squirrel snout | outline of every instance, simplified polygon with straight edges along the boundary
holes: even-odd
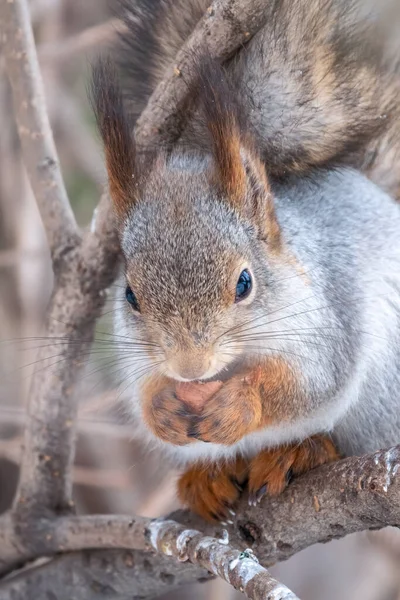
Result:
[[[185,381],[201,380],[213,376],[214,367],[214,359],[210,356],[200,356],[192,357],[188,354],[186,354],[181,356],[172,358],[167,362],[169,375],[176,380]]]

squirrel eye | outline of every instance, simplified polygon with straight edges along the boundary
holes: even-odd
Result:
[[[252,289],[252,278],[250,272],[246,269],[241,272],[241,273],[236,286],[236,290],[235,303],[237,303],[243,300],[248,297]]]
[[[140,309],[138,301],[130,286],[127,286],[125,291],[126,299],[131,306],[132,306],[135,311],[140,312]]]

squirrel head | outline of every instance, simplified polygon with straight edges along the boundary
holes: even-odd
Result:
[[[241,123],[240,110],[232,101],[232,94],[221,67],[205,61],[199,72],[196,94],[208,131],[209,151],[181,148],[137,153],[132,133],[133,129],[124,111],[122,97],[115,72],[109,63],[102,62],[94,69],[93,102],[105,150],[110,195],[116,214],[125,266],[126,298],[124,317],[134,338],[145,341],[148,353],[158,371],[178,380],[198,380],[211,378],[241,358],[243,347],[234,335],[262,311],[268,261],[281,250],[280,229],[275,215],[273,198],[265,168],[253,145],[251,137]]]

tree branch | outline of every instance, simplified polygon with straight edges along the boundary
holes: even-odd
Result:
[[[312,544],[325,542],[359,531],[400,525],[400,446],[362,457],[353,457],[319,468],[294,481],[279,498],[265,498],[258,507],[249,507],[245,496],[240,502],[234,524],[229,530],[229,540],[230,550],[240,551],[250,548],[262,565],[267,566],[286,559]],[[116,516],[67,517],[56,520],[42,520],[34,533],[29,532],[33,550],[24,550],[23,561],[31,560],[41,556],[62,552],[93,549],[116,548],[149,552],[153,548],[179,558],[184,550],[182,539],[188,539],[188,555],[191,561],[220,576],[220,566],[228,564],[220,552],[212,567],[209,562],[200,562],[199,555],[193,549],[200,540],[198,529],[215,539],[221,533],[221,529],[205,524],[201,519],[186,511],[179,511],[166,520],[151,521],[145,518]],[[20,560],[10,541],[14,537],[9,525],[0,534],[2,545],[8,543],[16,558]],[[158,556],[148,556],[148,561],[156,568]],[[25,549],[27,540],[19,538],[19,542]],[[242,584],[235,579],[233,584],[238,588]],[[191,534],[183,533],[184,528],[190,528]],[[207,554],[204,561],[214,560]],[[173,581],[177,586],[180,581],[178,577]]]
[[[163,79],[156,88],[142,114],[138,120],[136,130],[136,139],[139,144],[153,144],[178,137],[183,125],[183,121],[186,113],[185,109],[190,86],[195,76],[195,72],[192,67],[194,58],[202,54],[206,50],[213,57],[222,61],[230,57],[238,48],[249,40],[262,26],[267,17],[265,0],[213,0],[209,8],[177,55],[174,65],[167,70]]]
[[[113,42],[119,33],[124,31],[126,27],[117,17],[104,23],[90,27],[60,42],[45,43],[38,47],[39,63],[70,60],[77,56],[81,56],[89,51],[99,51],[99,47],[103,47]]]
[[[6,68],[11,84],[13,92],[15,113],[24,161],[45,228],[51,252],[59,254],[76,241],[78,230],[68,199],[59,166],[59,161],[51,130],[46,107],[43,84],[39,68],[31,25],[28,3],[16,0],[8,0],[1,3],[0,11],[2,52],[6,61]]]
[[[46,231],[52,253],[55,282],[46,325],[47,337],[56,341],[40,350],[38,358],[42,366],[40,373],[33,376],[28,412],[29,417],[25,435],[25,444],[16,509],[22,514],[21,527],[25,526],[26,514],[35,515],[48,511],[61,512],[71,508],[71,469],[73,460],[77,405],[73,392],[82,364],[79,357],[89,351],[93,336],[94,326],[105,301],[104,291],[112,282],[116,273],[118,245],[108,201],[106,196],[101,200],[93,230],[82,238],[78,232],[63,182],[47,114],[41,78],[26,0],[13,0],[1,3],[2,41],[8,75],[12,86],[15,110],[24,160]],[[46,368],[51,367],[51,378]],[[58,357],[58,362],[54,365],[54,357]]]
[[[161,519],[153,521],[149,519],[139,518],[104,516],[95,516],[60,518],[56,520],[42,521],[40,525],[41,531],[36,533],[35,548],[41,547],[41,555],[95,548],[115,548],[131,550],[156,551],[167,556],[173,556],[180,562],[189,562],[223,578],[236,589],[241,591],[252,600],[270,599],[279,600],[296,600],[296,596],[284,586],[278,583],[258,561],[251,551],[242,552],[229,546],[227,536],[222,539],[206,536],[199,531],[186,528],[174,521]],[[25,556],[25,561],[34,559],[35,555]],[[157,563],[158,556],[151,561]]]
[[[254,551],[262,564],[267,566],[289,558],[303,549],[317,543],[324,543],[359,531],[379,529],[389,526],[400,527],[400,445],[367,456],[353,457],[315,469],[290,484],[283,494],[276,498],[264,498],[257,507],[249,507],[246,497],[241,500],[230,534],[231,545],[239,547],[244,543]],[[170,515],[188,526],[199,527],[199,519],[183,512]]]
[[[103,551],[74,552],[62,555],[42,564],[35,565],[0,583],[1,600],[25,600],[34,594],[37,599],[51,598],[53,600],[116,600],[138,600],[153,599],[161,594],[165,594],[180,585],[186,585],[210,580],[210,576],[205,570],[187,563],[181,563],[163,555],[153,557],[141,551],[128,551],[107,550]]]
[[[87,233],[82,241],[68,251],[68,257],[59,272],[48,312],[46,331],[49,343],[40,349],[38,359],[41,363],[41,369],[33,376],[28,411],[28,419],[25,436],[17,509],[25,516],[27,512],[42,513],[49,509],[56,512],[62,512],[71,508],[71,472],[73,460],[77,410],[77,399],[73,392],[84,361],[79,359],[89,353],[96,320],[100,314],[106,299],[105,290],[115,278],[119,249],[107,200],[105,196],[100,203],[93,231]],[[51,376],[46,368],[51,366]]]

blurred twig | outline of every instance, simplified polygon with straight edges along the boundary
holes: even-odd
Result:
[[[70,60],[74,58],[90,51],[98,52],[100,48],[106,46],[114,41],[118,34],[126,29],[126,25],[116,18],[104,23],[91,27],[67,39],[58,42],[44,43],[38,47],[38,55],[41,63],[58,61],[63,60]]]
[[[68,199],[59,166],[59,162],[47,114],[43,85],[38,65],[28,6],[26,2],[8,2],[3,2],[2,11],[3,26],[2,31],[2,48],[6,61],[6,66],[13,92],[15,112],[24,160],[45,228],[50,248],[59,253],[64,252],[77,236],[77,226]]]

